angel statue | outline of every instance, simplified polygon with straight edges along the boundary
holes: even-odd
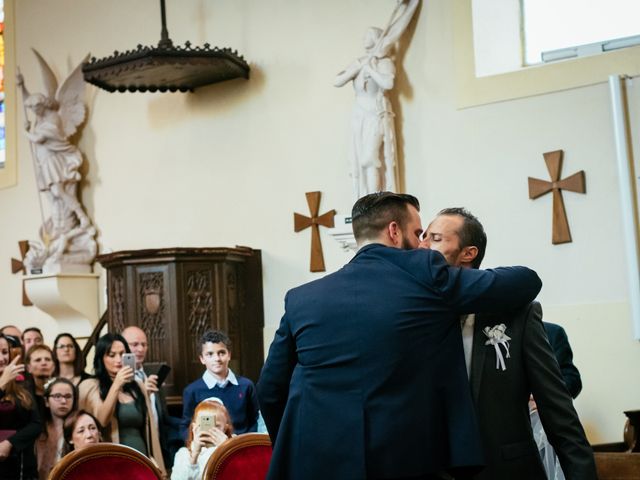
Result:
[[[85,60],[78,65],[59,87],[55,76],[46,62],[37,51],[33,50],[40,65],[44,81],[46,93],[29,94],[21,72],[17,76],[17,84],[22,90],[26,121],[25,128],[27,137],[30,142],[39,194],[47,198],[51,214],[45,221],[41,199],[40,204],[43,223],[40,229],[41,241],[29,241],[29,250],[25,258],[25,264],[29,272],[39,271],[54,273],[63,271],[90,272],[92,263],[97,252],[96,231],[78,199],[77,187],[81,177],[79,170],[83,160],[81,151],[69,140],[84,120],[86,111],[82,98],[85,88],[81,67]],[[30,122],[27,110],[31,110],[34,117]]]
[[[417,8],[419,0],[398,0],[389,22],[384,30],[376,27],[369,27],[364,38],[365,55],[359,58],[343,71],[338,74],[333,85],[340,88],[352,80],[355,93],[355,103],[352,115],[352,134],[350,158],[352,183],[356,198],[381,190],[396,191],[396,180],[397,157],[394,115],[387,93],[394,85],[396,70],[391,52],[395,44],[406,29]]]

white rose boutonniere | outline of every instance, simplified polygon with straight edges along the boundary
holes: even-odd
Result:
[[[509,349],[509,342],[511,339],[506,333],[506,324],[499,324],[492,327],[487,326],[483,330],[484,334],[489,338],[485,343],[486,346],[493,345],[496,352],[496,369],[506,370],[506,364],[500,346],[504,347],[506,354],[506,358],[510,358]]]

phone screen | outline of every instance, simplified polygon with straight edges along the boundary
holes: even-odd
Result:
[[[172,368],[165,364],[162,364],[159,369],[157,373],[157,387],[160,388],[166,379],[168,375]]]

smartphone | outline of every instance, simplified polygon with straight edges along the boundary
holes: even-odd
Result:
[[[122,360],[123,366],[130,366],[134,372],[136,369],[136,361],[135,354],[133,353],[124,353],[122,357]]]
[[[22,356],[22,347],[14,347],[10,348],[10,361],[11,361],[16,357],[19,355]],[[21,358],[22,361],[25,361],[23,360],[25,359]]]
[[[198,421],[198,425],[201,431],[208,430],[215,426],[216,424],[216,415],[214,414],[212,415],[203,415],[199,416]]]
[[[10,361],[11,361],[18,356],[21,356],[19,364],[24,362],[23,357],[23,351],[22,347],[13,347],[11,348],[10,349]],[[14,379],[18,382],[21,382],[25,380],[25,379],[24,375],[20,374]]]
[[[159,368],[156,374],[158,378],[157,379],[157,387],[160,388],[166,379],[171,370],[171,367],[166,364],[162,364]]]

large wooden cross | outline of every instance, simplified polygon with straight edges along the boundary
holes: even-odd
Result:
[[[319,216],[318,217],[321,194],[321,192],[318,191],[314,192],[306,192],[306,196],[311,216],[308,217],[294,212],[294,231],[298,232],[311,226],[312,230],[310,267],[310,272],[320,272],[325,271],[325,267],[320,237],[319,230],[320,225],[330,228],[334,228],[334,217],[337,211],[331,210]]]
[[[562,190],[566,190],[578,193],[586,193],[585,182],[585,172],[582,170],[564,179],[560,179],[562,166],[563,154],[563,149],[542,154],[551,178],[551,182],[530,177],[528,178],[529,194],[529,199],[535,199],[551,191],[553,192],[553,207],[552,244],[559,244],[571,242],[572,240],[565,208],[562,195]]]
[[[21,255],[21,259],[19,260],[11,257],[11,268],[13,275],[21,271],[23,275],[27,272],[24,264],[24,260],[27,253],[29,249],[29,244],[27,240],[23,240],[18,242],[19,247]],[[33,305],[26,293],[25,284],[24,286],[24,279],[22,282],[22,306],[31,306]]]

